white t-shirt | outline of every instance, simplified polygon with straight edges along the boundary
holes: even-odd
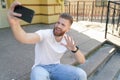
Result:
[[[67,48],[59,43],[63,42],[62,43],[66,44],[66,42],[64,38],[61,40],[61,42],[57,42],[55,39],[53,32],[53,29],[47,29],[45,30],[40,30],[36,32],[40,37],[41,41],[35,45],[35,62],[34,66],[37,65],[41,64],[42,65],[56,64],[60,63],[60,59],[67,50]]]

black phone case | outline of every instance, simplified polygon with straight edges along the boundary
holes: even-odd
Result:
[[[14,12],[22,14],[22,16],[21,17],[17,17],[29,23],[33,22],[32,21],[32,19],[34,15],[34,11],[28,8],[24,7],[20,5],[17,5],[14,10]]]

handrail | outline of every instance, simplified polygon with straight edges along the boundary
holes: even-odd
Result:
[[[107,38],[108,31],[108,29],[110,34],[115,36],[119,38],[120,38],[120,25],[119,27],[120,21],[120,8],[119,10],[120,6],[120,1],[108,1],[107,12],[106,26],[105,31],[105,38]],[[110,13],[114,13],[112,15],[112,20],[111,21],[113,22],[110,22],[110,17],[111,17]],[[112,29],[111,30],[108,26],[109,23],[113,24],[111,25]],[[112,3],[112,4],[111,5],[111,3]]]

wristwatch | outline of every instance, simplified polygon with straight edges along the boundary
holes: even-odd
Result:
[[[80,49],[78,48],[80,47],[76,46],[77,49],[75,51],[71,50],[71,52],[75,53]]]

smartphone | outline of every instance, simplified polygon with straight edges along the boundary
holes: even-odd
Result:
[[[34,15],[34,13],[35,13],[34,10],[24,7],[20,5],[17,5],[14,10],[14,12],[22,14],[22,16],[17,18],[19,18],[29,23],[31,23]],[[16,17],[17,17],[17,16]]]

